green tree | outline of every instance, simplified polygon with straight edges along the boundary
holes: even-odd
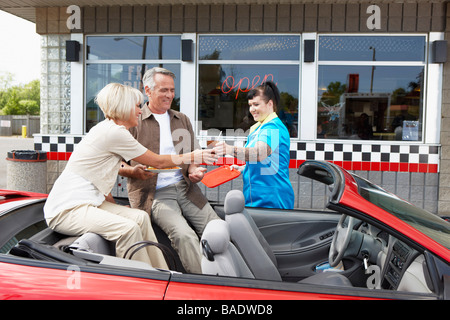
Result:
[[[40,107],[40,81],[38,80],[34,80],[24,85],[22,90],[21,90],[19,95],[21,100],[28,100],[36,102],[38,107]]]
[[[40,114],[40,108],[38,104],[35,100],[20,100],[19,102],[20,110],[21,110],[19,114],[38,115]]]
[[[328,83],[327,91],[323,93],[321,100],[322,101],[327,101],[329,105],[333,105],[337,104],[340,100],[341,95],[345,92],[347,88],[346,84],[342,84],[340,81]]]
[[[0,114],[7,115],[23,115],[27,114],[34,115],[39,115],[40,111],[40,84],[39,80],[34,80],[24,85],[11,86],[13,77],[9,72],[5,75],[0,75]]]
[[[10,86],[11,88],[11,83],[13,82],[14,78],[13,74],[9,72],[4,72],[6,73],[0,74],[0,91],[6,91]]]
[[[6,104],[8,100],[9,96],[8,92],[10,88],[13,81],[14,77],[11,72],[5,72],[7,73],[0,74],[0,109],[2,109]]]
[[[8,99],[5,105],[2,110],[3,115],[13,115],[22,114],[21,111],[19,102],[20,100],[17,89],[13,88],[12,90],[9,90],[8,95]]]

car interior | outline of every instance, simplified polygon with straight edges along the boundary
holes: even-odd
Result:
[[[319,286],[346,288],[362,288],[419,293],[434,296],[442,294],[443,289],[439,279],[439,263],[448,268],[446,264],[427,252],[377,224],[362,220],[363,216],[352,216],[345,212],[327,209],[319,210],[288,210],[245,207],[244,197],[240,190],[230,190],[222,204],[212,204],[221,219],[208,223],[200,240],[203,276],[210,276],[269,281]],[[22,258],[85,266],[94,266],[124,270],[159,271],[147,264],[129,259],[136,250],[148,245],[156,245],[163,251],[172,274],[186,273],[175,251],[171,248],[168,238],[158,227],[154,226],[159,243],[139,243],[130,248],[128,257],[115,257],[114,244],[97,235],[90,233],[77,237],[70,237],[53,231],[42,222],[44,199],[32,205],[18,209],[26,212],[2,216],[2,234],[0,238],[0,253]],[[29,231],[16,235],[3,233],[9,227],[17,229],[17,225]],[[15,238],[15,242],[6,252],[5,245]]]
[[[302,218],[289,217],[290,213],[273,211],[266,216],[252,212],[258,210],[245,208],[243,194],[237,190],[232,190],[227,194],[224,206],[225,220],[210,222],[203,234],[201,242],[203,253],[202,268],[204,273],[231,276],[237,276],[269,280],[305,283],[319,285],[349,287],[363,287],[371,289],[384,289],[424,293],[433,293],[434,285],[423,254],[387,233],[358,219],[334,213],[321,212],[302,214]],[[271,240],[275,234],[280,242],[273,245],[268,243],[267,239]],[[272,220],[273,215],[279,215],[278,219]],[[320,267],[327,264],[326,270]],[[329,267],[331,261],[335,268]],[[282,233],[284,239],[280,239]]]

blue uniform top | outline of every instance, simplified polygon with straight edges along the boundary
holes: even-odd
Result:
[[[260,162],[250,158],[246,163],[243,173],[243,181],[244,185],[243,190],[246,202],[246,206],[255,207],[277,208],[286,209],[293,209],[294,203],[294,194],[292,186],[289,179],[289,166],[290,156],[289,152],[290,142],[290,137],[287,129],[280,119],[277,117],[276,113],[271,113],[262,124],[258,123],[250,129],[250,133],[245,147],[254,147],[258,141],[264,142],[271,148],[272,152],[267,158]]]

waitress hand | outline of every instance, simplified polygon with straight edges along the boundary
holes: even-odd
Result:
[[[245,168],[245,165],[231,165],[231,168],[240,172],[241,174]]]
[[[216,155],[221,156],[228,154],[232,152],[232,147],[227,144],[223,141],[220,141],[216,143],[214,148],[212,149],[215,153]]]
[[[210,165],[217,161],[218,157],[215,153],[213,149],[206,149],[200,150],[202,149],[197,149],[193,151],[194,159],[193,163],[196,164],[201,164],[205,163]]]

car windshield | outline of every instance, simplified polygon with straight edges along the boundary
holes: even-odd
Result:
[[[431,213],[422,209],[418,208],[362,178],[354,176],[357,183],[359,192],[362,197],[382,209],[392,214],[441,244],[442,245],[450,249],[450,223]]]

